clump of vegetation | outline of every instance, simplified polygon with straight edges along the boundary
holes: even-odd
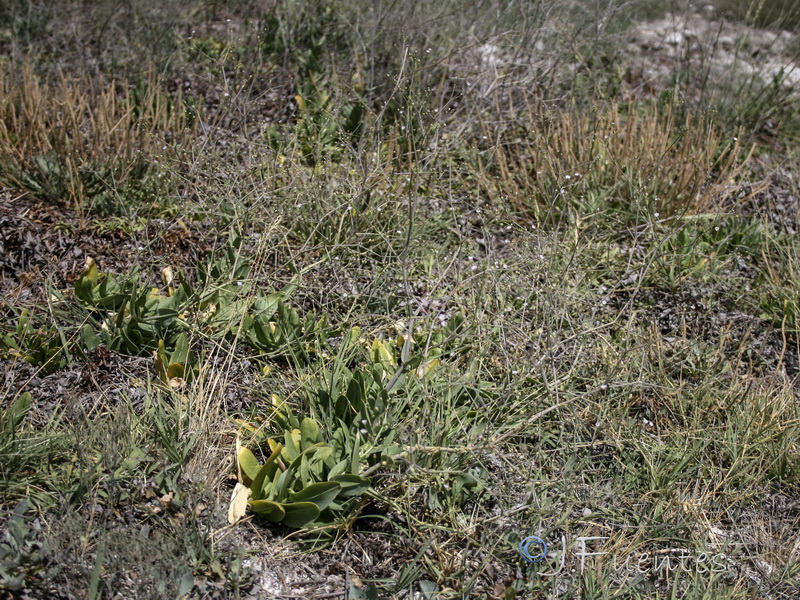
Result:
[[[650,2],[522,2],[282,0],[278,2],[77,3],[15,2],[0,11],[0,194],[0,505],[0,593],[23,597],[91,597],[220,598],[349,594],[353,598],[573,597],[578,598],[793,598],[800,581],[797,498],[800,493],[799,319],[797,105],[789,34],[752,28],[775,26],[774,10],[790,15],[792,3],[715,3],[740,21],[721,21],[707,8]]]
[[[91,213],[106,215],[128,215],[134,207],[160,204],[159,195],[165,192],[164,177],[169,175],[169,150],[191,134],[194,117],[184,104],[181,95],[169,95],[153,70],[142,72],[140,82],[107,83],[89,74],[78,80],[61,74],[53,83],[42,79],[27,60],[20,66],[7,63],[0,66],[0,157],[3,165],[0,180],[6,185],[32,194],[47,201],[67,205],[82,217]]]
[[[620,207],[624,213],[633,204],[642,204],[662,215],[708,212],[713,202],[722,203],[737,193],[742,166],[754,148],[742,149],[737,136],[726,138],[704,115],[676,115],[674,106],[643,103],[550,111],[538,103],[530,111],[519,117],[509,131],[493,132],[484,124],[484,130],[496,143],[490,154],[484,150],[477,155],[477,173],[486,173],[484,185],[499,188],[494,193],[506,194],[520,209],[539,219],[556,208],[556,219],[572,204],[591,212],[607,207]],[[490,155],[491,162],[480,159]]]

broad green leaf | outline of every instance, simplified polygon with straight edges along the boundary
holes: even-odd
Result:
[[[264,488],[264,497],[270,500],[275,500],[280,498],[278,493],[279,489],[279,483],[284,476],[285,472],[279,469],[273,474],[272,480],[269,484],[265,483]]]
[[[303,458],[308,457],[309,460],[314,457],[319,451],[324,451],[325,447],[323,443],[319,442],[303,450],[290,464],[290,468],[295,469],[299,469]]]
[[[268,322],[274,315],[277,311],[281,300],[280,294],[271,294],[267,296],[258,296],[252,305],[251,311],[256,319],[263,322]]]
[[[309,463],[308,454],[301,454],[299,468],[298,470],[301,483],[304,487],[309,485],[312,483],[309,468]]]
[[[248,338],[251,344],[260,350],[265,351],[270,351],[275,349],[281,343],[276,336],[276,328],[274,324],[258,319],[252,319],[252,325],[247,332]]]
[[[468,491],[478,492],[481,490],[482,486],[479,480],[469,473],[464,472],[456,476],[453,490],[456,497],[460,496],[465,490]]]
[[[408,363],[410,359],[410,352],[413,339],[411,335],[401,336],[403,335],[397,337],[397,343],[401,349],[401,361],[404,363]]]
[[[348,460],[344,459],[337,463],[329,472],[328,477],[332,479],[341,474],[345,471],[348,465]]]
[[[281,504],[267,500],[251,500],[249,504],[251,510],[257,514],[273,522],[281,522],[284,518],[286,513],[283,506]]]
[[[314,460],[310,461],[309,468],[309,473],[311,481],[321,481],[327,478],[324,475],[327,457],[325,456],[326,452],[329,455],[333,453],[333,448],[328,447],[319,450],[314,456]]]
[[[185,368],[183,364],[179,363],[171,363],[167,371],[167,381],[168,381],[174,378],[184,379],[185,375]]]
[[[392,366],[396,365],[394,357],[383,342],[376,338],[373,342],[370,356],[373,363],[383,364]]]
[[[175,340],[175,347],[170,357],[170,363],[178,363],[183,364],[187,363],[189,356],[189,348],[188,339],[185,333],[181,333]]]
[[[281,506],[285,512],[285,516],[280,521],[289,527],[301,528],[317,519],[321,512],[319,507],[315,504],[311,502],[296,502],[292,503],[283,503]]]
[[[295,468],[293,463],[287,470],[282,472],[275,482],[272,496],[281,501],[286,498],[288,489],[290,488],[290,484],[295,474]]]
[[[105,309],[112,309],[120,306],[124,303],[127,290],[112,275],[106,275],[100,283],[92,291],[93,302],[95,306],[99,306]]]
[[[313,446],[317,449],[310,455],[313,461],[324,461],[328,459],[333,453],[333,449],[329,446],[323,445],[319,445],[323,443],[321,442]]]
[[[276,448],[265,463],[260,469],[253,479],[252,487],[253,491],[253,499],[258,500],[263,498],[263,488],[265,480],[270,480],[278,469],[278,466],[276,462],[280,454],[282,446],[279,443]]]
[[[322,441],[319,427],[315,420],[308,418],[304,418],[300,425],[301,435],[301,448],[304,449]]]
[[[261,468],[258,461],[253,453],[248,448],[244,447],[240,451],[237,458],[242,473],[244,485],[250,487],[258,475]]]
[[[299,429],[295,429],[290,432],[286,431],[284,436],[285,440],[284,456],[289,462],[294,461],[299,456],[300,452],[298,448],[299,444],[300,444],[301,434]]]
[[[313,502],[321,511],[328,507],[333,501],[339,493],[342,488],[340,483],[332,481],[311,484],[300,491],[288,496],[288,502],[301,502],[299,501]]]
[[[350,381],[347,388],[346,395],[354,411],[359,412],[363,406],[363,400],[364,396],[363,389],[363,375],[360,373],[356,373]]]
[[[80,277],[76,280],[74,290],[77,298],[88,304],[93,304],[93,289],[99,281],[101,275],[95,261],[90,256],[86,260],[86,266]]]
[[[331,478],[331,480],[341,485],[341,490],[338,494],[343,497],[350,497],[360,495],[370,488],[371,484],[370,479],[354,474],[342,474]]]

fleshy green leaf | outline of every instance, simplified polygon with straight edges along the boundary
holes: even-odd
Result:
[[[346,469],[349,461],[345,459],[338,462],[329,472],[329,478],[332,479],[338,475],[343,474]]]
[[[297,446],[298,446],[301,434],[299,430],[293,430],[290,432],[286,431],[284,436],[285,440],[284,456],[288,462],[294,461],[299,456],[300,452]]]
[[[100,339],[95,333],[92,327],[88,324],[84,324],[80,330],[80,336],[83,347],[88,351],[91,351],[102,343]]]
[[[330,446],[322,445],[317,447],[315,451],[312,453],[311,458],[315,461],[325,461],[333,454],[333,450]]]
[[[333,501],[342,489],[342,485],[337,482],[330,481],[311,484],[299,492],[289,495],[288,502],[312,502],[318,507],[320,511],[328,507]]]
[[[285,518],[286,512],[281,504],[267,500],[251,500],[249,505],[252,511],[272,522],[280,522]]]
[[[268,459],[255,476],[252,483],[253,497],[256,500],[262,499],[264,495],[263,489],[265,480],[271,479],[274,473],[278,470],[277,459],[280,454],[282,446],[278,444]]]
[[[189,348],[188,339],[185,333],[181,333],[175,340],[175,346],[170,358],[170,365],[177,363],[182,365],[187,363],[189,356]]]
[[[167,370],[167,382],[175,378],[183,379],[185,375],[185,368],[183,364],[179,363],[171,363]]]
[[[338,494],[343,497],[350,497],[359,495],[365,492],[371,485],[370,479],[353,474],[343,474],[330,478],[335,482],[341,484],[341,490]]]
[[[301,455],[300,460],[299,468],[298,470],[301,482],[304,487],[309,485],[312,483],[309,468],[309,461],[308,454],[305,453]]]
[[[374,363],[386,365],[394,367],[396,364],[394,357],[382,341],[376,338],[373,342],[371,350],[370,357],[373,362]]]
[[[246,486],[250,487],[258,475],[261,468],[258,461],[253,453],[247,448],[245,447],[241,449],[237,458],[240,466],[243,478],[243,482]]]
[[[317,443],[322,442],[319,426],[312,418],[304,418],[301,423],[300,429],[301,431],[301,444],[303,449],[307,448]]]
[[[289,527],[301,528],[317,519],[321,512],[319,507],[315,504],[311,502],[296,502],[292,503],[285,503],[280,506],[285,512],[285,516],[280,521]]]

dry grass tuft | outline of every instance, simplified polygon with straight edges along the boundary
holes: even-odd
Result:
[[[484,136],[495,141],[482,184],[491,190],[506,194],[519,209],[537,213],[565,194],[582,199],[589,194],[599,195],[613,203],[625,203],[643,199],[663,214],[707,211],[712,202],[725,201],[737,195],[743,167],[752,152],[752,148],[743,148],[737,136],[725,137],[704,114],[679,115],[673,106],[621,104],[615,102],[591,109],[548,110],[540,104],[528,108],[513,126],[498,135],[496,124],[484,123]]]
[[[141,175],[148,162],[163,154],[167,144],[175,143],[191,132],[191,120],[179,95],[172,97],[167,94],[154,71],[149,71],[138,86],[121,81],[105,84],[89,77],[70,79],[61,75],[53,82],[42,81],[27,63],[20,68],[7,64],[0,69],[0,181],[11,187],[71,206],[83,215],[99,179],[118,187]]]

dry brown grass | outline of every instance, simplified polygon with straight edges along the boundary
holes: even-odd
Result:
[[[82,214],[88,203],[91,183],[86,174],[88,168],[103,173],[117,186],[124,185],[130,178],[141,175],[141,165],[164,153],[165,148],[191,134],[190,123],[180,95],[169,96],[153,71],[148,72],[139,85],[134,86],[126,82],[101,82],[89,76],[74,80],[61,75],[51,82],[44,81],[34,73],[29,64],[19,67],[6,63],[0,70],[0,181],[20,191],[27,191],[70,206]]]
[[[538,213],[560,196],[567,194],[580,200],[590,194],[599,194],[612,203],[643,201],[663,214],[708,211],[712,202],[726,201],[737,194],[743,167],[753,148],[743,148],[737,136],[725,137],[705,115],[691,114],[679,118],[672,106],[622,104],[614,102],[589,109],[548,110],[540,104],[530,106],[513,126],[498,134],[496,124],[484,124],[484,135],[494,143],[490,157],[478,170],[479,181],[491,192],[505,194],[519,209]]]

